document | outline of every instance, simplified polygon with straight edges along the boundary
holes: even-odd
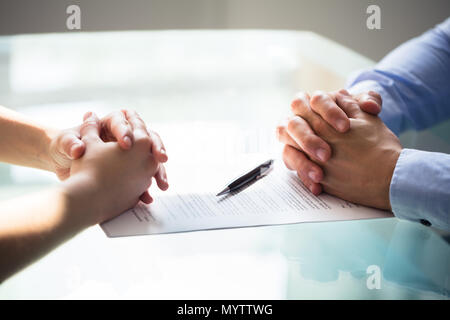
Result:
[[[113,219],[100,225],[108,237],[114,237],[183,232],[216,229],[260,226],[299,223],[393,217],[390,212],[359,206],[326,194],[315,196],[302,183],[295,173],[288,170],[280,160],[276,160],[273,170],[266,176],[239,191],[217,198],[216,193],[220,191],[219,187],[209,191],[191,191],[184,189],[169,193],[160,193],[150,205],[139,204],[134,208]],[[210,181],[212,176],[219,170],[205,171],[202,179]],[[199,179],[195,172],[188,180]],[[227,181],[220,180],[222,189]]]

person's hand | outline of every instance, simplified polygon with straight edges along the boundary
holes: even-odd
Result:
[[[104,142],[117,141],[120,147],[126,150],[132,147],[134,138],[133,133],[135,127],[142,128],[147,135],[152,141],[151,151],[159,162],[167,162],[167,155],[164,146],[158,134],[150,130],[148,130],[140,117],[135,111],[122,110],[113,112],[109,114],[100,120],[100,136]],[[50,144],[49,153],[53,168],[59,179],[63,180],[69,177],[70,169],[72,161],[81,157],[85,150],[85,144],[80,138],[81,125],[75,127],[57,132],[53,136]]]
[[[67,192],[69,196],[85,200],[80,202],[88,202],[89,210],[85,210],[89,216],[78,217],[86,224],[91,225],[105,221],[133,207],[139,202],[140,196],[150,187],[153,176],[158,172],[160,165],[154,154],[149,152],[152,142],[143,130],[133,130],[133,146],[125,151],[117,142],[105,142],[100,138],[101,122],[94,113],[87,113],[83,123],[80,127],[80,138],[85,148],[84,154],[81,158],[72,161],[70,169],[70,177],[63,183],[70,188]],[[78,197],[81,193],[84,197]]]
[[[105,142],[116,141],[122,149],[127,150],[131,148],[135,140],[135,131],[146,136],[150,143],[149,150],[154,156],[157,161],[163,163],[168,160],[164,145],[156,132],[147,129],[145,123],[135,111],[123,110],[110,113],[99,121],[100,133],[101,139]],[[85,144],[81,138],[81,129],[83,124],[73,128],[60,131],[53,135],[49,149],[49,157],[53,170],[60,180],[66,180],[70,175],[71,166],[73,161],[83,156],[86,148]],[[164,166],[160,165],[158,170],[154,176],[158,186],[162,190],[168,189],[167,176]],[[147,191],[142,194],[141,199],[147,203],[151,202],[151,198]]]
[[[312,109],[312,104],[317,98],[312,99],[306,94],[299,95],[292,105],[294,115],[286,127],[280,127],[278,131],[280,140],[286,144],[283,153],[283,158],[287,167],[292,170],[296,170],[300,178],[310,189],[313,193],[318,194],[321,190],[315,188],[321,185],[326,192],[352,202],[378,208],[390,210],[389,189],[393,172],[402,148],[398,139],[384,124],[380,118],[362,111],[357,100],[344,91],[335,94],[335,102],[347,116],[349,120],[350,129],[345,132],[339,132],[333,127],[318,113]],[[322,158],[313,154],[309,160],[302,151],[310,152],[317,149],[317,144],[326,151],[326,157]],[[319,171],[320,167],[324,169]]]
[[[322,187],[320,183],[324,177],[323,169],[315,163],[318,161],[325,162],[330,159],[332,152],[329,144],[316,134],[307,122],[302,122],[300,126],[295,124],[299,120],[293,119],[290,125],[284,124],[277,126],[277,134],[278,138],[281,142],[295,147],[299,152],[297,162],[297,166],[302,168],[300,178],[304,184],[308,186],[315,195],[322,193]],[[308,100],[308,105],[312,111],[316,113],[332,127],[338,132],[344,133],[348,131],[350,127],[350,116],[341,107],[337,102],[337,96],[340,95],[350,96],[362,111],[375,115],[381,113],[382,103],[381,95],[373,91],[352,96],[345,90],[341,90],[334,92],[326,93],[322,91],[316,91],[310,99],[309,94],[302,92],[298,93],[290,106],[295,115],[299,105],[304,105],[306,100]]]

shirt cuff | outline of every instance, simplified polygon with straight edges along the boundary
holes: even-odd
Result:
[[[440,229],[446,230],[450,230],[449,212],[450,210],[450,155],[435,152],[431,152],[409,149],[403,149],[396,164],[390,186],[390,200],[392,211],[397,218],[420,222],[425,225],[431,225]]]

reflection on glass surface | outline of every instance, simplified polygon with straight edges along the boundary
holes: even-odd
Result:
[[[409,222],[392,219],[383,219],[375,221],[357,221],[333,223],[312,224],[293,227],[285,234],[284,251],[289,267],[288,297],[295,299],[301,298],[360,299],[445,299],[449,297],[450,249],[448,243],[428,228]],[[378,266],[382,271],[381,288],[369,290],[367,286],[368,277],[367,268],[372,265]]]

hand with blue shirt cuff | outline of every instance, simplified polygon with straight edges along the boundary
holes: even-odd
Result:
[[[329,93],[317,92],[310,98],[308,94],[301,92],[292,103],[291,107],[294,114],[286,125],[278,126],[278,138],[285,146],[283,153],[284,162],[289,169],[297,171],[299,178],[316,195],[324,191],[352,202],[392,211],[397,218],[415,221],[444,230],[450,230],[450,187],[450,155],[441,153],[409,149],[402,149],[398,140],[376,115],[381,111],[381,97],[374,92],[352,95],[345,90]],[[339,120],[350,120],[350,126],[343,132],[339,132],[337,124]],[[321,160],[317,154],[318,149],[327,150],[327,156]],[[339,107],[343,113],[332,110]],[[367,99],[372,100],[368,105]],[[346,136],[354,131],[352,135]]]
[[[300,178],[313,194],[317,195],[321,193],[322,189],[321,181],[324,175],[322,168],[314,162],[314,159],[324,162],[328,161],[331,156],[331,148],[324,140],[315,133],[308,123],[303,123],[303,129],[298,131],[298,127],[291,123],[299,121],[299,119],[293,118],[289,127],[287,124],[282,124],[277,127],[277,135],[280,142],[293,147],[299,152],[296,160],[298,168],[301,173]],[[344,133],[350,129],[350,119],[343,109],[337,103],[337,95],[341,94],[350,95],[346,90],[327,93],[320,91],[316,91],[312,96],[311,100],[303,102],[309,95],[304,92],[299,92],[291,105],[292,112],[296,113],[299,104],[302,106],[307,105],[311,110],[319,115],[332,127],[339,132]],[[381,96],[377,93],[373,91],[370,91],[351,96],[356,102],[361,110],[373,115],[377,115],[381,112],[382,104]],[[288,148],[284,151],[289,152]]]
[[[351,184],[359,182],[351,179],[355,174],[370,176],[371,172],[379,173],[379,168],[386,165],[384,157],[373,157],[374,153],[357,144],[353,146],[360,152],[359,156],[350,152],[344,143],[340,149],[319,132],[327,123],[339,139],[352,134],[353,126],[348,131],[348,121],[355,122],[337,98],[337,94],[342,94],[348,99],[354,99],[353,105],[380,120],[396,135],[408,130],[423,130],[450,118],[450,23],[449,17],[443,22],[420,36],[404,43],[390,53],[374,67],[358,72],[348,80],[349,95],[347,91],[324,93],[316,93],[311,99],[301,103],[294,101],[292,106],[295,114],[300,114],[301,119],[292,118],[289,126],[279,126],[278,131],[279,139],[286,144],[284,151],[284,159],[288,167],[297,170],[301,179],[311,190],[314,194],[329,190],[334,194],[339,195],[334,190],[324,186],[324,182],[332,171],[326,167],[334,161],[338,161],[343,152],[353,156],[354,163],[348,162],[348,166],[341,165],[343,183]],[[408,149],[403,149],[398,156],[387,190],[391,209],[398,218],[410,220],[450,231],[450,154]],[[379,102],[378,107],[374,104],[370,108],[360,100],[361,96],[371,96],[373,100]],[[360,141],[370,144],[376,145],[371,139],[378,136],[369,130],[366,138],[360,136]],[[373,130],[386,130],[365,118],[366,125]],[[341,190],[350,190],[344,186],[339,191],[344,199],[355,198]],[[309,108],[308,114],[313,111],[314,116],[302,117],[307,103]],[[354,188],[354,192],[370,196],[363,187],[359,191]],[[367,165],[364,172],[354,171],[361,168],[360,163]],[[371,205],[369,202],[355,202]],[[376,207],[389,207],[375,204]],[[349,137],[348,145],[353,143]],[[381,99],[384,104],[381,111]],[[372,162],[369,166],[369,158]],[[302,111],[298,112],[300,106]]]

